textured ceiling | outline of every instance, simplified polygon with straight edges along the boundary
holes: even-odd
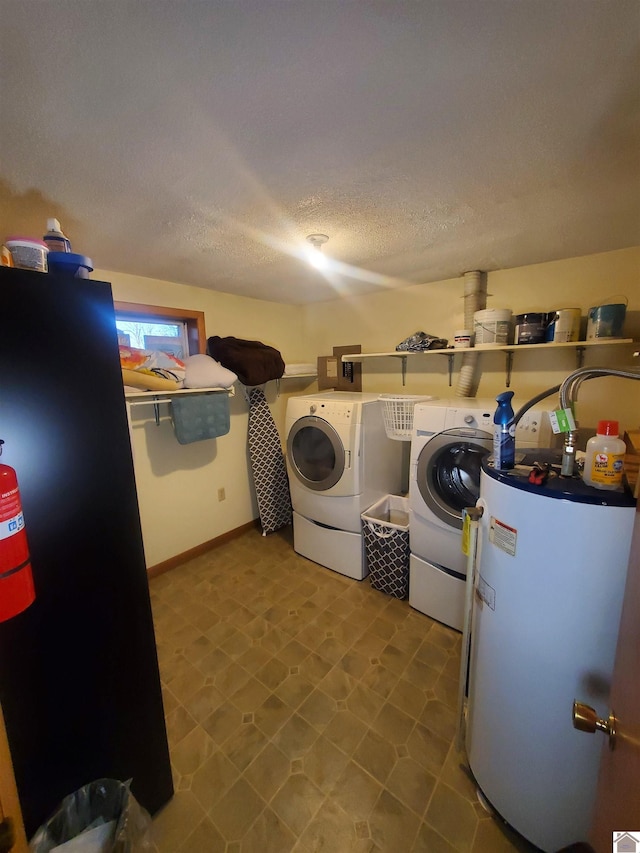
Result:
[[[640,243],[640,4],[631,0],[207,0],[0,0],[0,234],[25,233],[41,237],[47,217],[58,216],[76,251],[91,256],[94,266],[276,301],[302,303],[457,276],[468,269],[492,270],[622,248]],[[312,231],[330,235],[323,253],[340,263],[326,275],[310,268],[298,255]]]

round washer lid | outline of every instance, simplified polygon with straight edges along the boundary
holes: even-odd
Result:
[[[468,428],[457,428],[441,432],[425,444],[418,457],[416,475],[418,489],[428,509],[439,519],[455,529],[462,529],[462,510],[466,507],[474,506],[479,496],[481,463],[492,450],[492,436],[484,430]]]

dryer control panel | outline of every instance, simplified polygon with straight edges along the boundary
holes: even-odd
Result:
[[[373,408],[380,413],[380,420],[382,424],[382,412],[378,394],[340,391],[331,391],[322,393],[289,397],[287,404],[287,411],[286,418],[288,426],[300,418],[311,416],[322,418],[335,425],[357,423],[362,423],[365,409],[369,411]]]
[[[307,414],[323,418],[335,424],[348,423],[353,419],[354,409],[354,404],[346,402],[311,400],[308,405],[308,410]]]

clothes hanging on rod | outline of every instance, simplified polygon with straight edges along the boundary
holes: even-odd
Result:
[[[211,393],[187,397],[175,397],[171,402],[172,418],[174,430],[177,440],[182,445],[226,435],[230,429],[230,409],[228,395],[224,394]]]

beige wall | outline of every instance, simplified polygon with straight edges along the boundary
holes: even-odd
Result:
[[[93,277],[112,282],[114,299],[204,311],[207,335],[219,334],[261,340],[280,349],[286,362],[313,362],[318,354],[330,354],[334,345],[361,343],[364,352],[393,351],[398,342],[419,329],[451,339],[454,330],[463,326],[462,278],[303,307],[271,303],[168,282],[97,270]],[[155,425],[152,408],[133,410],[132,425],[134,458],[147,565],[151,567],[258,517],[247,456],[247,406],[241,392],[231,400],[231,433],[218,439],[181,446],[175,440],[167,406],[161,406],[160,426]],[[640,247],[626,250],[488,273],[488,307],[509,307],[515,312],[580,306],[582,312],[616,294],[625,294],[629,301],[625,334],[640,341]],[[456,356],[452,388],[448,384],[448,358],[434,355],[422,360],[409,358],[406,385],[402,388],[400,360],[387,358],[363,364],[363,391],[454,396],[460,356]],[[600,418],[618,418],[624,427],[640,427],[640,382],[599,378],[583,385],[578,413],[582,424],[592,426]],[[574,350],[532,351],[516,352],[511,387],[516,393],[516,403],[523,403],[542,390],[560,382],[576,367]],[[287,396],[315,391],[318,385],[308,380],[284,380],[278,397],[275,382],[268,383],[267,396],[282,437]],[[484,353],[478,396],[493,397],[505,388],[505,355]],[[587,349],[585,364],[638,366],[633,347]],[[225,488],[226,500],[218,503],[217,489]]]
[[[231,430],[225,437],[182,446],[175,439],[168,405],[160,405],[160,424],[156,425],[152,406],[131,408],[132,442],[141,519],[147,566],[153,566],[250,521],[258,516],[251,480],[247,450],[248,406],[239,390],[231,400]],[[298,307],[233,296],[199,288],[96,269],[92,277],[111,282],[115,300],[204,311],[206,333],[260,340],[279,349],[287,363],[306,361]],[[277,397],[275,381],[267,384],[267,394],[278,428],[283,432],[287,395],[317,387],[302,379],[281,381],[281,393]],[[218,502],[218,488],[225,488],[226,500]]]
[[[335,345],[361,344],[364,352],[386,352],[395,350],[395,345],[418,329],[451,340],[455,329],[464,327],[463,282],[460,278],[305,307],[305,328],[311,347],[320,354],[329,354]],[[640,341],[640,247],[625,250],[489,273],[487,277],[488,307],[511,308],[514,313],[570,307],[580,307],[584,318],[588,309],[622,293],[629,301],[624,335]],[[431,355],[425,358],[409,358],[407,362],[407,381],[403,389],[401,378],[401,361],[394,357],[363,363],[363,390],[388,393],[431,394],[441,397],[455,396],[459,355],[455,357],[452,387],[448,383],[448,360],[447,356]],[[640,382],[615,379],[597,379],[584,384],[580,392],[578,414],[583,426],[595,425],[599,418],[619,419],[623,427],[638,427],[640,423]],[[511,385],[516,402],[523,403],[541,391],[559,383],[577,366],[574,350],[555,349],[542,351],[530,350],[515,353]],[[505,354],[485,353],[481,358],[482,372],[477,396],[493,397],[505,389]],[[585,365],[640,367],[633,355],[634,346],[589,348],[585,352]]]

